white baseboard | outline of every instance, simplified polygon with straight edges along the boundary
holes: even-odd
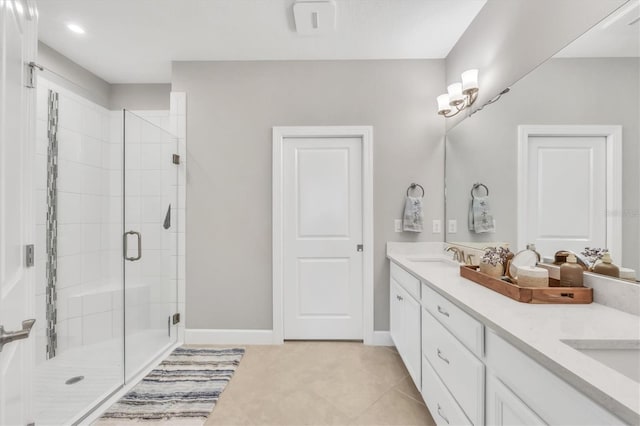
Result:
[[[247,330],[225,329],[185,329],[185,344],[226,344],[269,345],[273,344],[273,330]]]
[[[372,340],[371,345],[378,346],[395,346],[395,345],[392,339],[389,331],[374,331]]]
[[[268,345],[282,343],[280,342],[274,342],[274,334],[272,330],[252,330],[230,329],[185,329],[185,344],[209,344],[213,345],[222,344]],[[370,344],[376,346],[395,346],[391,338],[389,331],[374,331],[372,337]]]

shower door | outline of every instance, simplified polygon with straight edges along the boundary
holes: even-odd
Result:
[[[125,381],[130,381],[133,376],[152,361],[158,355],[176,341],[177,327],[174,316],[177,312],[177,170],[173,154],[177,153],[177,139],[166,131],[152,123],[124,109],[124,210],[123,249],[125,301]]]

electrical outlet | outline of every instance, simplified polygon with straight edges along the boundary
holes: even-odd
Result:
[[[395,219],[394,222],[394,229],[396,233],[398,233],[402,232],[402,220],[400,219]]]
[[[448,221],[448,232],[449,234],[453,234],[457,233],[457,220],[453,219],[452,219]]]
[[[437,219],[432,221],[432,233],[437,234],[441,233],[441,221]]]

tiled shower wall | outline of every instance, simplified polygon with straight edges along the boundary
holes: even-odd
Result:
[[[37,363],[46,359],[45,289],[46,285],[46,226],[47,97],[49,88],[59,93],[58,253],[57,315],[58,355],[70,349],[123,336],[122,267],[122,111],[109,111],[41,77],[38,86],[36,191],[37,225],[36,258]],[[159,197],[152,183],[140,181],[138,200],[129,199],[128,217],[133,213],[145,237],[146,266],[136,265],[128,284],[134,284],[138,275],[140,284],[157,274],[157,266],[177,268],[179,312],[184,315],[184,258],[185,94],[172,94],[172,111],[133,111],[138,115],[175,135],[182,131],[178,146],[182,156],[178,177],[168,194]],[[136,316],[129,316],[127,325],[130,332],[160,321],[176,306],[175,279],[161,283],[165,291],[153,293],[143,285],[127,285],[127,300]],[[140,134],[138,158],[130,157],[128,165],[142,178],[150,158],[159,155],[169,158],[173,152],[158,152],[153,134]],[[169,202],[172,203],[172,219],[176,225],[165,235],[156,235]],[[178,254],[168,249],[178,243]],[[176,170],[167,169],[164,174],[169,175]],[[183,329],[184,319],[178,327],[180,333]]]
[[[58,140],[58,251],[57,316],[58,354],[74,347],[116,337],[121,331],[121,316],[113,315],[114,310],[121,309],[122,297],[117,297],[117,291],[113,291],[105,298],[104,288],[110,285],[105,273],[107,253],[115,242],[108,237],[110,228],[120,223],[121,217],[114,214],[121,202],[119,198],[109,196],[118,185],[116,165],[112,160],[117,154],[117,149],[109,141],[109,111],[78,96],[44,79],[39,79],[37,109],[36,177],[36,222],[37,230],[36,253],[36,308],[37,362],[45,361],[46,347],[45,295],[46,281],[46,239],[47,125],[47,98],[49,88],[59,93]]]

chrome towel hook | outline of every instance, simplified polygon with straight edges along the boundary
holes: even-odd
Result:
[[[415,188],[419,188],[420,189],[422,193],[421,198],[423,198],[425,194],[424,188],[419,184],[415,183],[411,183],[409,187],[407,188],[406,195],[408,198],[410,191],[417,189]]]

